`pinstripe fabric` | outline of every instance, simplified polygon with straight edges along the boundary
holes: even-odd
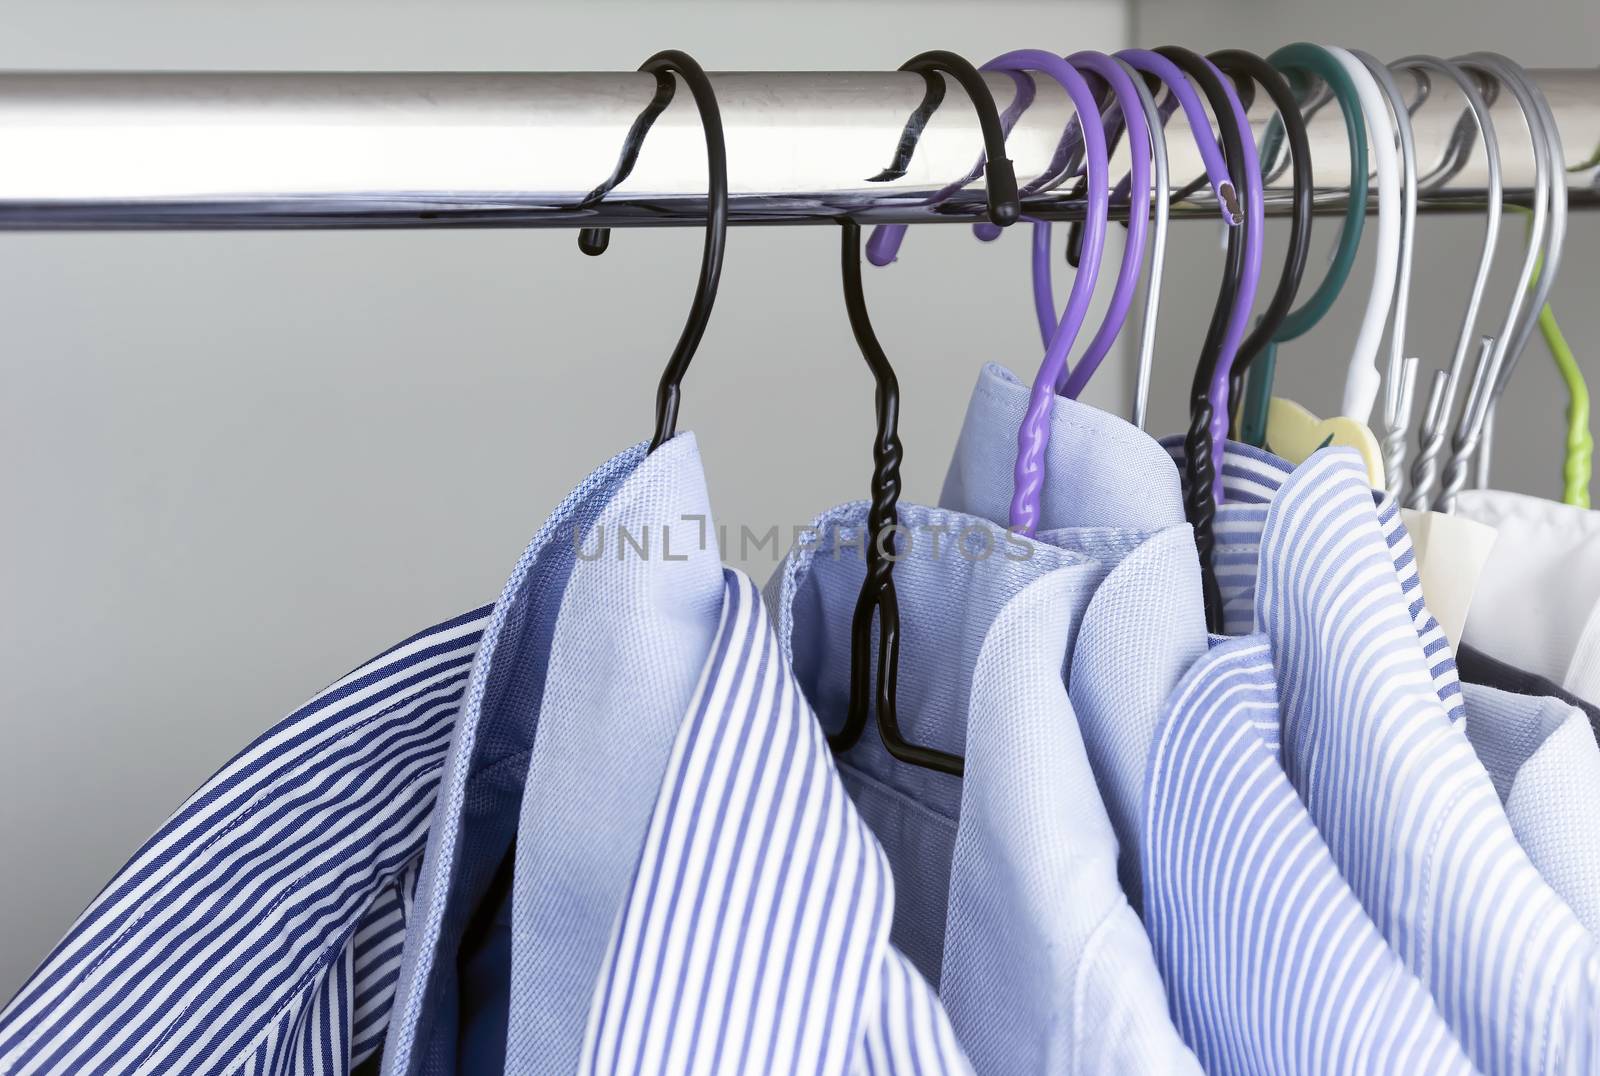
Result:
[[[1252,446],[1230,441],[1225,446],[1223,472],[1224,503],[1219,506],[1215,529],[1217,540],[1215,562],[1224,603],[1225,632],[1241,636],[1257,630],[1255,592],[1262,532],[1273,500],[1294,469],[1287,461]],[[1392,496],[1372,490],[1382,532],[1414,626],[1421,641],[1436,691],[1454,722],[1466,717],[1460,681],[1453,650],[1438,620],[1429,611],[1423,596],[1413,543],[1403,523],[1398,502]],[[1165,438],[1163,443],[1182,472],[1183,452],[1181,438]]]
[[[1448,720],[1418,640],[1358,456],[1346,449],[1319,451],[1288,478],[1271,506],[1263,532],[1255,602],[1257,619],[1272,647],[1277,673],[1285,768],[1344,875],[1392,948],[1425,984],[1469,1055],[1480,1068],[1495,1073],[1600,1072],[1595,1039],[1600,957],[1594,940],[1538,873],[1518,844],[1491,782],[1459,725]]]
[[[1422,986],[1384,942],[1344,879],[1278,762],[1280,718],[1271,649],[1260,635],[1221,641],[1184,676],[1173,695],[1151,757],[1144,831],[1145,922],[1170,991],[1175,1018],[1209,1073],[1472,1073],[1473,1069]]]
[[[969,1071],[932,988],[889,944],[895,885],[885,856],[842,785],[819,726],[783,657],[755,586],[742,574],[728,570],[721,620],[704,673],[679,729],[649,822],[645,842],[604,957],[579,1058],[579,1072],[767,1073],[800,1072],[940,1073]]]
[[[0,1015],[0,1073],[161,1073],[342,1074],[377,1050],[385,1033],[431,809],[467,678],[489,610],[485,607],[430,628],[357,668],[265,733],[209,779],[128,862]]]
[[[1395,956],[1344,880],[1278,761],[1275,682],[1259,638],[1242,686],[1222,676],[1236,660],[1225,652],[1208,658],[1194,545],[1182,513],[1176,473],[1156,443],[1090,408],[1057,407],[1066,417],[1050,443],[1071,446],[1046,479],[1044,541],[1093,555],[1110,567],[1083,616],[1070,664],[1069,689],[1098,785],[1122,847],[1122,884],[1142,908],[1179,1025],[1209,1072],[1471,1072],[1471,1067],[1421,984]],[[1009,381],[981,377],[945,488],[946,506],[1003,512],[1003,502],[985,507],[986,488],[1007,486],[1009,475],[984,447],[1016,429]],[[1272,499],[1289,469],[1271,456],[1232,452],[1223,471],[1237,509]],[[1167,698],[1192,665],[1187,685],[1208,688],[1169,709]],[[1248,546],[1248,593],[1253,592],[1258,537]],[[1270,713],[1253,712],[1243,687],[1254,691]],[[1217,764],[1195,764],[1197,750]],[[1158,468],[1143,463],[1154,452]]]

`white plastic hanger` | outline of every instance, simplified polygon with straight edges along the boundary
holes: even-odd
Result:
[[[1344,67],[1357,88],[1369,133],[1369,144],[1375,164],[1378,198],[1377,248],[1375,270],[1366,310],[1349,361],[1341,415],[1364,424],[1369,423],[1383,380],[1376,363],[1395,290],[1400,261],[1402,227],[1401,200],[1402,184],[1396,144],[1396,133],[1382,89],[1361,60],[1347,50],[1334,46],[1324,46]]]

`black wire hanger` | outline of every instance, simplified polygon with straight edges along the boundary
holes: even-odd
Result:
[[[897,378],[871,324],[863,292],[861,228],[849,218],[841,220],[841,271],[845,303],[853,334],[875,380],[876,430],[871,500],[867,521],[866,573],[853,615],[849,704],[845,725],[828,739],[835,752],[847,751],[862,736],[872,704],[871,662],[873,617],[879,621],[877,727],[889,755],[903,762],[960,776],[965,766],[962,756],[911,743],[901,734],[896,707],[899,636],[898,604],[892,577],[897,503],[901,488],[900,471],[903,453],[898,434],[899,391]],[[992,223],[1004,227],[1020,218],[1020,203],[1013,165],[1005,155],[1004,136],[995,100],[979,72],[967,61],[945,50],[921,53],[900,68],[920,73],[931,82],[934,73],[947,73],[963,86],[977,112],[984,141],[988,216]],[[925,117],[914,116],[910,144],[903,138],[896,160],[898,167],[908,163]]]
[[[1214,411],[1207,393],[1221,353],[1222,339],[1243,277],[1246,230],[1250,227],[1249,214],[1241,212],[1239,226],[1228,229],[1227,246],[1218,298],[1200,352],[1191,389],[1190,424],[1184,440],[1186,458],[1186,514],[1193,529],[1201,571],[1208,629],[1217,634],[1223,631],[1222,600],[1214,566],[1216,505],[1210,428]],[[1175,64],[1202,90],[1216,118],[1226,161],[1236,192],[1245,192],[1243,143],[1230,101],[1219,77],[1205,60],[1192,51],[1173,45],[1154,50]]]
[[[1311,153],[1306,125],[1293,91],[1284,76],[1262,58],[1243,50],[1225,50],[1208,54],[1212,64],[1241,84],[1241,92],[1259,82],[1271,99],[1286,129],[1292,181],[1291,229],[1283,269],[1273,295],[1252,331],[1241,345],[1230,372],[1230,408],[1242,401],[1245,376],[1251,363],[1269,343],[1289,313],[1304,276],[1312,227],[1314,188]],[[1262,172],[1268,172],[1272,164],[1263,161]]]
[[[681,76],[690,88],[704,128],[708,167],[707,226],[698,282],[690,312],[659,383],[656,402],[656,423],[648,451],[653,452],[674,435],[681,397],[681,383],[708,324],[716,296],[726,241],[728,218],[728,186],[725,138],[718,104],[707,74],[693,58],[680,50],[665,50],[650,57],[638,70],[656,75],[657,92],[631,127],[617,165],[611,176],[581,201],[577,209],[596,205],[632,172],[648,130],[673,99],[676,85],[673,75]],[[578,242],[581,252],[598,257],[609,247],[610,228],[587,228],[580,231]]]

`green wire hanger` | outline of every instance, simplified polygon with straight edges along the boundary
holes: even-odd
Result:
[[[1546,302],[1538,315],[1538,327],[1566,386],[1568,394],[1566,444],[1563,468],[1563,503],[1582,508],[1591,508],[1589,487],[1591,482],[1594,441],[1590,426],[1590,402],[1585,378],[1548,302]],[[1535,267],[1529,286],[1530,293],[1539,280],[1543,262],[1542,255]],[[1530,219],[1532,211],[1520,206],[1514,208]]]
[[[1313,89],[1312,78],[1319,78],[1329,87],[1343,114],[1350,153],[1349,198],[1329,272],[1305,303],[1289,314],[1251,364],[1238,430],[1239,439],[1261,448],[1264,444],[1275,370],[1277,345],[1308,333],[1331,309],[1351,273],[1360,244],[1367,214],[1369,178],[1365,119],[1357,89],[1341,63],[1324,48],[1303,41],[1279,49],[1266,58],[1288,78],[1297,95],[1303,102]],[[1264,170],[1276,159],[1284,134],[1281,118],[1274,116],[1264,135],[1261,157]]]

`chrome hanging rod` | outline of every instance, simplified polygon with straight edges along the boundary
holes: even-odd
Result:
[[[653,77],[636,73],[0,73],[0,230],[695,225],[704,216],[704,149],[697,113],[682,91],[651,128],[633,176],[591,209],[575,207],[613,168],[629,128],[655,92]],[[847,214],[867,223],[973,220],[984,210],[981,180],[935,204],[930,197],[975,167],[981,142],[975,117],[961,93],[949,93],[925,128],[904,176],[880,179],[926,86],[914,73],[742,72],[712,75],[727,131],[732,219],[740,223],[817,223]],[[1453,85],[1435,79],[1412,118],[1422,174],[1450,165],[1424,193],[1425,209],[1470,209],[1485,183],[1482,153],[1458,153],[1464,102]],[[1554,112],[1568,157],[1566,177],[1573,206],[1600,204],[1600,69],[1533,70]],[[1022,181],[1047,172],[1072,115],[1068,100],[1052,79],[1039,78],[1007,142]],[[1321,212],[1340,209],[1348,155],[1337,107],[1315,109],[1309,123]],[[1512,95],[1499,92],[1492,113],[1501,144],[1507,201],[1525,199],[1533,179],[1533,153]],[[1173,184],[1181,185],[1202,172],[1181,110],[1167,128]],[[1065,181],[1026,204],[1031,215],[1069,220],[1082,209]],[[1008,75],[989,76],[1002,109],[1015,100],[1020,88]],[[1173,211],[1189,216],[1213,213],[1204,187]],[[1287,178],[1269,185],[1269,210],[1288,205]],[[1259,131],[1272,115],[1263,94],[1250,113]]]

